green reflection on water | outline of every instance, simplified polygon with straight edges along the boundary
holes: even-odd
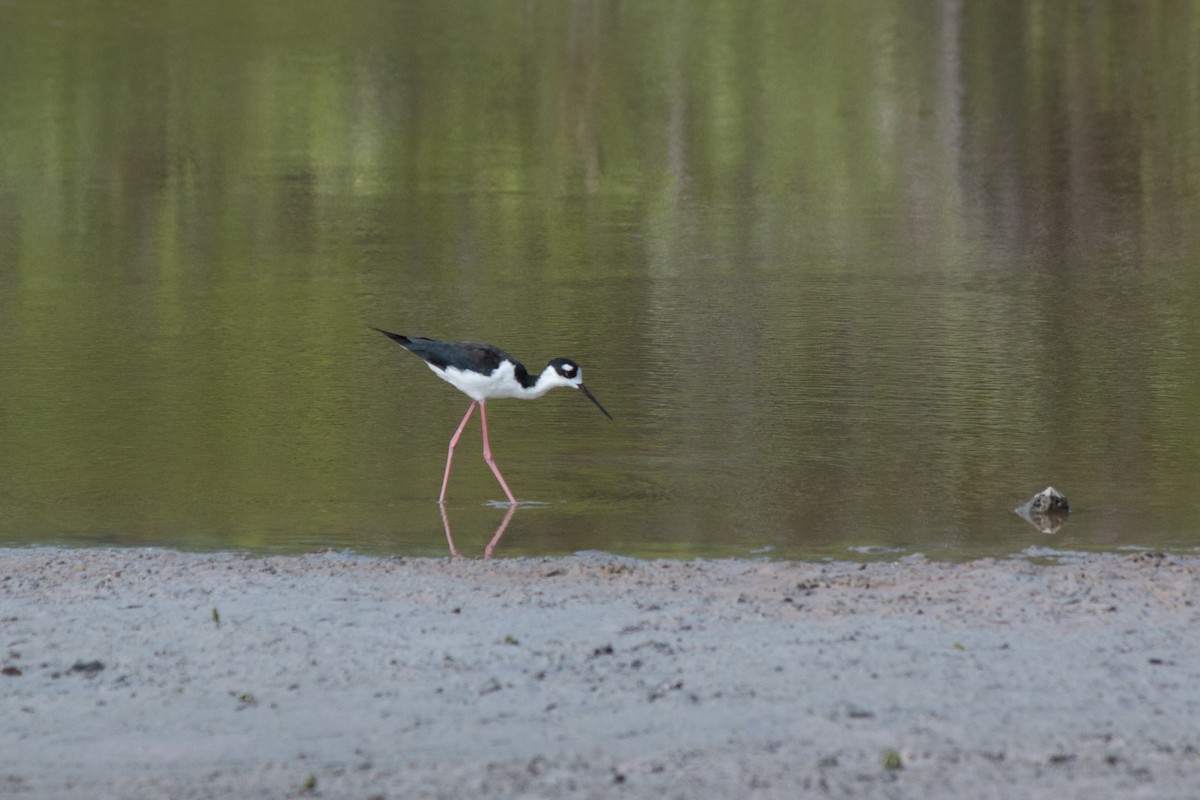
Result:
[[[1077,547],[1196,544],[1200,469],[1197,193],[1200,168],[1200,12],[1191,4],[910,3],[124,3],[47,3],[0,7],[0,452],[0,542],[62,541],[289,550],[332,544],[384,552],[441,552],[436,496],[446,442],[467,402],[365,326],[495,342],[535,366],[556,355],[578,359],[615,423],[566,393],[491,408],[495,454],[518,497],[550,504],[515,516],[500,553],[603,549],[646,554],[822,554],[857,544],[951,553],[1004,552],[1046,542],[1007,510],[1050,482],[1082,508],[1057,540]],[[469,433],[450,489],[458,537],[485,543],[503,514],[479,504],[500,496]]]

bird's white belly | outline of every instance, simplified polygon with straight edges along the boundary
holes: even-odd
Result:
[[[516,379],[512,365],[508,362],[504,362],[488,376],[477,372],[449,367],[443,370],[431,365],[429,366],[437,375],[474,400],[481,401],[497,398],[528,398],[530,393]]]

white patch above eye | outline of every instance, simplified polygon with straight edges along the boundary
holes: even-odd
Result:
[[[572,374],[575,370],[575,366],[568,364],[562,367],[563,372],[567,374]]]

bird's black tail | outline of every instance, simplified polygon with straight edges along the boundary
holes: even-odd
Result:
[[[388,337],[402,346],[407,348],[411,340],[406,336],[394,333],[381,329],[370,326],[374,330]]]

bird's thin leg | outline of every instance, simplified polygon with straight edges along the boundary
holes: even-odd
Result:
[[[489,440],[487,426],[485,402],[479,400],[479,407],[481,415],[481,419],[483,435],[483,452],[485,460],[499,482],[510,502],[513,506],[517,505],[517,501],[510,490],[494,461],[492,457]]]
[[[448,450],[448,455],[441,493],[439,497],[439,503],[444,504],[451,468],[452,460],[457,443],[475,409],[477,402],[473,400],[450,442]],[[479,404],[481,412],[482,416],[482,404]],[[485,436],[485,448],[486,446],[486,434]],[[486,423],[485,425],[485,435],[486,433]]]

